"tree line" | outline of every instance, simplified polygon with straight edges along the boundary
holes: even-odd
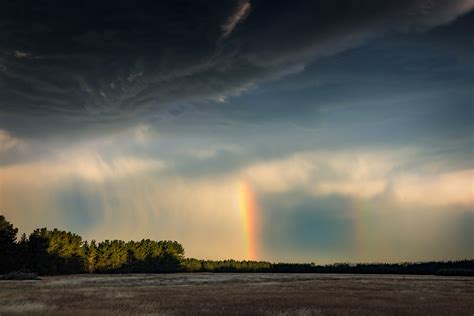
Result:
[[[32,272],[41,275],[49,275],[87,273],[161,273],[184,272],[250,272],[273,273],[328,273],[383,274],[427,274],[450,275],[474,275],[474,260],[467,260],[440,262],[402,263],[389,263],[351,264],[343,263],[328,265],[316,265],[312,263],[272,263],[264,261],[212,260],[201,260],[193,258],[185,258],[183,245],[175,241],[155,241],[148,239],[138,241],[106,240],[101,242],[91,241],[85,241],[77,234],[56,229],[50,230],[43,228],[34,230],[28,237],[24,234],[17,240],[18,229],[6,220],[4,216],[0,215],[0,274],[5,274],[16,271]]]
[[[0,274],[5,274],[14,271],[34,272],[43,275],[71,274],[80,273],[159,273],[176,272],[182,270],[181,262],[184,258],[184,247],[176,241],[156,241],[145,239],[138,241],[107,240],[100,242],[93,241],[89,242],[83,241],[82,237],[76,234],[56,229],[50,230],[43,228],[34,230],[27,238],[25,234],[17,241],[18,229],[6,220],[4,216],[0,215]]]

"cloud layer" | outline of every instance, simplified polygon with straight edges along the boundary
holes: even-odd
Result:
[[[259,208],[261,223],[259,234],[259,257],[271,260],[290,260],[294,257],[310,261],[316,250],[319,258],[328,262],[339,260],[419,260],[426,256],[442,259],[448,256],[462,257],[465,252],[465,244],[454,246],[447,241],[454,242],[460,235],[458,218],[472,215],[473,195],[472,189],[473,169],[450,171],[434,168],[431,161],[425,161],[409,172],[408,166],[424,154],[414,149],[384,150],[369,148],[357,150],[320,150],[297,152],[285,157],[254,161],[224,172],[210,172],[197,176],[180,173],[178,163],[154,157],[141,157],[127,150],[111,154],[109,149],[125,143],[123,134],[98,144],[85,143],[51,154],[43,160],[0,166],[1,184],[1,207],[7,217],[19,225],[24,232],[40,226],[57,227],[78,231],[87,238],[106,239],[114,238],[131,239],[147,238],[180,240],[187,247],[189,256],[209,258],[245,258],[245,247],[239,203],[239,183],[246,182],[255,195]],[[323,220],[336,231],[292,234],[293,224],[303,230],[305,219],[317,228]],[[292,241],[297,242],[298,238],[309,238],[314,246],[307,249],[303,241],[292,251],[288,251]],[[129,134],[140,147],[144,139],[135,135],[144,128],[140,126]],[[436,239],[444,246],[435,251],[425,248]],[[392,248],[405,247],[404,251],[396,254],[385,251],[388,243]],[[449,223],[438,237],[431,236],[443,223]],[[426,226],[421,230],[413,222],[425,217]],[[386,217],[398,226],[397,232],[385,221]],[[370,220],[379,224],[360,223],[370,213]],[[199,155],[200,160],[213,160],[213,155]],[[414,238],[409,240],[398,238],[399,233]],[[359,230],[370,230],[364,236]],[[417,230],[423,236],[415,237]],[[378,240],[369,240],[376,235]]]
[[[86,1],[74,6],[60,1],[37,2],[24,0],[4,3],[0,6],[1,16],[0,34],[4,39],[0,47],[0,96],[2,119],[1,124],[16,133],[34,134],[49,129],[69,129],[75,126],[101,126],[118,122],[130,122],[151,115],[161,115],[177,104],[194,103],[206,100],[224,100],[228,96],[237,95],[263,81],[281,77],[304,68],[306,63],[319,57],[335,54],[358,45],[366,40],[391,32],[421,31],[450,21],[474,7],[474,3],[465,0],[447,1],[420,0],[414,1],[363,1],[356,4],[351,1],[323,2],[287,1],[174,1],[146,2],[132,5],[125,1],[101,2]],[[47,123],[55,120],[68,121],[63,128]],[[28,127],[18,128],[18,122],[29,122]],[[180,110],[175,109],[168,113],[179,116]]]
[[[238,205],[239,183],[246,183],[254,194],[260,214],[259,258],[278,261],[346,261],[455,259],[470,256],[474,215],[472,91],[474,54],[469,35],[474,19],[473,0],[305,1],[255,0],[206,1],[202,0],[138,1],[83,1],[75,4],[52,0],[40,1],[20,0],[0,2],[0,145],[0,210],[26,233],[39,226],[57,227],[78,232],[86,238],[155,239],[176,239],[183,243],[190,256],[205,258],[243,258],[245,251],[242,220]]]

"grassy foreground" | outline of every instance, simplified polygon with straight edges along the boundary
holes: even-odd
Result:
[[[278,274],[235,274],[183,273],[163,275],[138,274],[132,275],[77,275],[44,277],[39,280],[23,281],[0,281],[0,314],[63,315],[120,315],[231,314],[249,315],[253,314],[268,315],[399,315],[472,315],[474,311],[474,278],[458,277],[382,275]]]

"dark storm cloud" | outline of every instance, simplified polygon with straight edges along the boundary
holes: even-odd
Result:
[[[368,39],[392,31],[420,31],[449,21],[472,8],[474,4],[467,0],[445,1],[422,0],[412,1],[250,1],[197,1],[193,0],[153,1],[82,1],[74,3],[62,1],[3,1],[0,7],[0,85],[1,127],[20,134],[37,133],[40,127],[50,131],[52,121],[56,129],[95,124],[131,121],[155,114],[167,106],[207,100],[221,100],[227,96],[236,95],[264,80],[273,79],[301,70],[308,61],[321,56],[331,55],[355,46]]]

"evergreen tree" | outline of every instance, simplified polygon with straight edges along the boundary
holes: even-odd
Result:
[[[3,215],[0,215],[0,274],[8,273],[18,268],[17,263],[18,250],[16,242],[18,230],[12,224],[7,221]]]
[[[82,238],[75,234],[55,229],[51,231],[44,228],[40,229],[36,229],[29,237],[28,248],[30,255],[28,267],[33,271],[36,271],[40,274],[64,274],[79,273],[84,271],[84,251]]]
[[[98,255],[98,251],[97,247],[96,242],[95,240],[91,240],[90,244],[86,241],[84,244],[84,260],[85,270],[89,273],[94,273],[96,270],[96,266]]]

